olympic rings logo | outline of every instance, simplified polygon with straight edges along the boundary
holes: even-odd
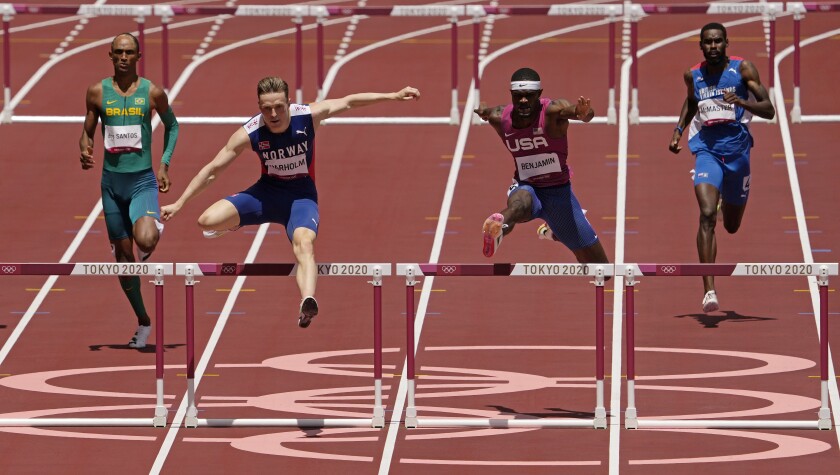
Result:
[[[457,270],[457,266],[449,265],[445,265],[441,267],[442,272],[447,274],[451,274],[455,272]]]
[[[660,269],[663,273],[670,274],[675,273],[677,269],[677,267],[673,265],[667,265],[665,266],[661,266]]]
[[[220,271],[221,274],[226,275],[235,275],[237,266],[235,265],[222,265]]]
[[[15,273],[17,270],[17,266],[11,265],[4,265],[6,266],[2,266],[2,273],[9,274]]]

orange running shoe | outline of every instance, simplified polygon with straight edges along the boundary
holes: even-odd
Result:
[[[504,217],[499,213],[494,213],[485,220],[483,227],[483,254],[487,257],[492,257],[498,249],[501,243],[503,236],[503,228],[507,226],[503,224]]]

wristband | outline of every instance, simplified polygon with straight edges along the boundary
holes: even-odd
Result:
[[[685,128],[679,127],[681,126],[676,126],[674,130],[674,131],[678,131],[682,136],[684,129]]]

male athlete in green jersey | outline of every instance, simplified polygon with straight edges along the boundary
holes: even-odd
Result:
[[[117,262],[135,262],[133,244],[137,244],[140,260],[146,260],[158,243],[163,226],[160,221],[158,191],[166,193],[170,187],[168,168],[178,135],[178,123],[170,107],[166,93],[146,79],[138,76],[136,65],[141,56],[137,39],[129,33],[121,33],[112,41],[109,53],[114,69],[114,75],[91,85],[87,90],[84,126],[80,141],[80,158],[82,170],[94,167],[93,146],[97,123],[100,119],[105,150],[101,185],[103,206],[108,234]],[[143,303],[139,276],[120,276],[120,283],[138,319],[138,328],[129,344],[130,348],[144,348],[151,329],[151,322]],[[151,110],[157,111],[165,128],[164,149],[157,175],[152,171],[151,144],[152,135]]]

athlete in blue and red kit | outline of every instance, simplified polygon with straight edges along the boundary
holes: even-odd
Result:
[[[543,219],[549,227],[541,226],[538,232],[566,245],[580,263],[607,263],[608,258],[596,234],[572,191],[569,168],[567,164],[568,144],[567,133],[570,120],[590,121],[594,116],[589,99],[580,97],[575,105],[563,99],[540,98],[542,91],[540,76],[531,68],[521,68],[512,75],[510,89],[512,104],[490,108],[482,103],[474,112],[494,128],[515,161],[514,183],[509,188],[506,208],[486,219],[483,226],[483,254],[489,258],[496,253],[503,237],[512,231],[516,224],[537,219]]]
[[[244,151],[249,148],[257,154],[262,166],[260,179],[248,189],[218,201],[212,205],[199,217],[198,222],[206,237],[213,238],[242,226],[269,223],[279,223],[285,227],[297,262],[296,279],[302,297],[298,322],[304,329],[318,313],[318,305],[314,297],[317,275],[314,253],[314,243],[318,230],[319,220],[317,190],[309,173],[313,165],[315,132],[321,121],[347,110],[389,100],[406,101],[420,98],[420,92],[411,86],[393,93],[364,93],[352,94],[339,99],[327,99],[307,105],[290,103],[288,83],[277,77],[266,77],[259,82],[257,88],[258,104],[261,112],[237,129],[213,160],[199,171],[176,202],[161,208],[161,218],[168,221],[191,199],[207,187]]]
[[[741,224],[751,186],[750,156],[753,140],[748,127],[752,114],[767,119],[775,118],[775,109],[754,65],[743,58],[725,55],[728,41],[725,27],[718,23],[710,23],[702,27],[700,34],[700,44],[705,60],[684,73],[687,95],[669,145],[670,152],[679,153],[682,147],[678,145],[685,128],[689,129],[689,149],[695,156],[694,179],[695,193],[700,210],[697,244],[700,263],[715,263],[717,249],[715,231],[718,208],[722,212],[724,228],[731,234],[737,232]],[[705,295],[701,304],[704,312],[711,312],[720,309],[712,276],[703,276]]]

